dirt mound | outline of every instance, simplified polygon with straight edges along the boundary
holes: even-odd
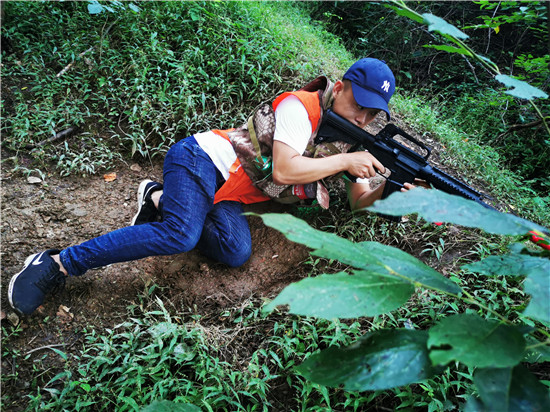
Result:
[[[118,264],[92,271],[81,277],[69,279],[64,292],[47,301],[41,311],[43,316],[55,314],[60,304],[69,307],[74,315],[95,316],[103,317],[102,313],[114,311],[135,300],[137,294],[153,281],[170,296],[186,305],[231,305],[254,294],[261,297],[270,296],[287,284],[299,278],[298,266],[308,255],[306,248],[289,242],[282,234],[265,226],[259,217],[249,216],[253,245],[252,258],[241,268],[231,268],[208,259],[194,251],[174,256],[146,258],[140,261]],[[140,181],[146,177],[162,181],[162,166],[131,167],[121,163],[115,170],[117,179],[108,183],[102,176],[61,178],[51,175],[42,182],[34,182],[24,177],[4,174],[2,188],[2,241],[4,248],[2,263],[2,287],[6,291],[10,277],[19,271],[26,256],[48,248],[63,248],[102,234],[129,223],[136,209],[135,191]],[[248,206],[246,210],[260,213],[270,211],[285,212],[285,206],[267,203]],[[5,312],[10,310],[6,295],[2,293],[2,307]]]
[[[250,260],[241,267],[233,268],[214,262],[194,251],[172,257],[162,258],[155,258],[152,273],[156,276],[158,285],[169,285],[174,298],[188,306],[216,305],[222,307],[232,306],[252,295],[267,297],[272,295],[286,285],[298,279],[300,275],[299,263],[306,259],[308,255],[307,249],[299,245],[290,242],[279,232],[265,226],[259,217],[252,216],[248,218],[251,229],[253,251]],[[268,205],[256,205],[246,208],[250,211],[259,212],[268,212]],[[269,211],[273,211],[273,205],[269,205]]]

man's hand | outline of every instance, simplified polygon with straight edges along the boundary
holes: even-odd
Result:
[[[411,189],[418,187],[418,186],[423,187],[427,189],[430,189],[431,187],[427,182],[421,179],[415,179],[414,183],[404,183],[404,187],[400,189],[401,192],[405,192]]]
[[[348,165],[347,170],[350,174],[359,178],[365,178],[374,177],[376,174],[376,168],[381,174],[385,173],[385,167],[371,154],[365,151],[360,151],[356,152],[348,153],[345,154]]]

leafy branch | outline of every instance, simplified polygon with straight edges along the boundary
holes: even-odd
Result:
[[[263,309],[267,313],[282,305],[288,306],[291,313],[328,319],[374,316],[391,312],[406,303],[417,287],[439,292],[468,304],[473,304],[485,312],[485,317],[471,311],[445,317],[427,330],[401,329],[386,329],[369,332],[350,346],[330,348],[310,356],[297,370],[317,384],[360,391],[386,389],[419,382],[458,362],[475,369],[474,382],[481,399],[471,398],[466,406],[472,410],[489,410],[497,399],[506,399],[502,410],[513,410],[516,404],[523,402],[534,410],[543,410],[550,406],[547,390],[521,363],[529,353],[538,362],[549,361],[550,289],[550,252],[536,252],[514,245],[508,255],[487,257],[483,260],[463,266],[462,271],[480,273],[487,276],[505,276],[524,277],[523,288],[531,298],[520,319],[533,319],[527,325],[538,325],[528,328],[490,308],[488,304],[412,256],[396,248],[373,242],[354,243],[339,236],[314,229],[299,219],[288,215],[264,214],[262,218],[265,224],[280,231],[289,239],[312,248],[312,255],[335,260],[351,266],[350,273],[325,274],[289,285]],[[374,212],[396,216],[415,213],[429,222],[448,222],[481,229],[489,233],[522,237],[529,231],[547,233],[548,229],[515,216],[488,209],[472,201],[438,191],[418,189],[403,193],[397,192],[369,208]],[[484,383],[488,379],[497,380],[496,386],[486,393]],[[500,381],[501,373],[506,373],[509,379]],[[539,341],[536,336],[546,336],[545,341]]]
[[[429,13],[420,14],[410,8],[404,0],[388,0],[396,6],[388,6],[397,12],[397,14],[411,19],[419,23],[428,25],[428,30],[437,32],[450,42],[454,43],[458,47],[454,47],[446,45],[428,45],[424,46],[451,53],[457,53],[467,57],[472,58],[481,64],[494,75],[495,80],[507,87],[513,88],[503,92],[517,98],[528,100],[531,105],[542,122],[548,134],[550,135],[549,116],[544,116],[539,107],[535,104],[534,99],[539,98],[545,99],[549,97],[545,92],[523,81],[508,75],[502,74],[498,66],[488,58],[477,53],[463,41],[469,37],[469,36],[450,23],[441,18]]]

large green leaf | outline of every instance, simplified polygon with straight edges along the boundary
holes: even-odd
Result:
[[[479,395],[483,404],[490,406],[491,410],[506,412],[508,409],[508,397],[511,381],[512,368],[478,368],[474,375],[474,381]]]
[[[531,295],[531,299],[527,307],[523,313],[524,315],[540,321],[550,326],[550,271],[542,272],[533,273],[526,278],[524,282],[524,290]]]
[[[87,5],[88,11],[91,14],[98,14],[102,12],[103,12],[104,9],[103,6],[96,1],[92,1]]]
[[[424,23],[428,24],[428,31],[436,31],[440,33],[440,34],[452,36],[459,39],[467,39],[469,36],[461,31],[456,27],[445,20],[439,17],[429,13],[425,13],[421,15],[424,19]]]
[[[369,269],[373,269],[376,267],[383,267],[391,274],[407,280],[419,287],[429,288],[455,294],[459,294],[463,291],[457,284],[443,276],[438,272],[423,263],[411,255],[399,249],[375,242],[361,242],[356,245],[371,256],[370,260],[365,262],[362,268]]]
[[[450,293],[459,294],[461,291],[460,287],[414,257],[396,248],[374,242],[353,243],[334,234],[316,230],[302,220],[287,214],[264,214],[260,216],[266,225],[282,232],[289,240],[300,243],[314,249],[313,254],[329,259],[334,259],[351,266],[380,274],[384,273],[404,279],[418,286],[440,290]]]
[[[430,363],[426,343],[428,334],[424,331],[401,329],[381,330],[369,333],[353,344],[347,347],[341,348],[332,347],[311,356],[302,364],[297,370],[310,380],[319,384],[332,387],[342,387],[347,390],[355,391],[376,390],[383,390],[416,382],[434,375],[434,370]]]
[[[354,248],[354,243],[346,239],[340,237],[335,234],[319,231],[313,228],[303,220],[288,214],[267,213],[258,216],[262,219],[265,224],[283,233],[291,241],[302,244],[313,249],[328,249],[326,250],[341,249],[344,251]]]
[[[483,368],[477,369],[474,375],[474,382],[482,403],[482,407],[477,409],[483,411],[515,412],[526,411],[546,411],[550,410],[550,400],[547,388],[537,380],[538,379],[520,364],[513,368]]]
[[[462,47],[459,48],[451,46],[445,45],[424,45],[424,47],[428,48],[432,48],[438,50],[445,51],[451,53],[457,53],[470,57],[472,57],[472,53],[466,49]]]
[[[506,214],[486,208],[478,203],[455,195],[451,195],[436,189],[426,189],[419,187],[405,192],[395,192],[383,200],[376,201],[368,210],[394,216],[416,213],[428,221],[435,222],[448,222],[470,227],[480,228],[489,233],[505,235],[522,235],[534,229],[547,233],[548,229],[529,221],[510,214]]]
[[[463,266],[463,268],[469,270],[481,273],[487,275],[527,276],[524,283],[525,292],[531,295],[531,300],[528,306],[524,312],[524,315],[548,324],[550,324],[550,259],[522,254],[516,253],[500,256],[490,256],[484,260]]]
[[[413,11],[402,8],[389,5],[385,5],[385,6],[394,10],[395,10],[398,15],[407,17],[419,23],[423,23],[423,18],[419,15]]]
[[[447,317],[430,329],[429,334],[428,346],[430,350],[430,358],[434,364],[445,365],[452,361],[459,361],[470,367],[503,367],[514,366],[521,361],[525,347],[525,341],[522,335],[515,327],[504,325],[492,320],[487,320],[472,314],[460,314]]]
[[[548,98],[548,95],[543,91],[521,80],[513,78],[513,77],[506,75],[499,74],[494,78],[498,81],[508,87],[512,87],[512,89],[504,92],[508,94],[521,99],[533,100],[535,98]]]
[[[525,276],[540,272],[550,275],[550,260],[545,258],[516,253],[510,253],[512,254],[497,256],[490,256],[480,261],[461,266],[463,269],[491,276],[499,275],[516,276]]]
[[[342,272],[330,275],[326,274],[312,278],[307,278],[288,286],[271,302],[263,310],[270,311],[279,305],[290,305],[290,312],[295,314],[319,317],[327,319],[342,318],[354,318],[364,316],[373,316],[391,311],[399,307],[407,301],[414,291],[413,285],[409,282],[383,274],[360,271],[355,271],[353,275]]]

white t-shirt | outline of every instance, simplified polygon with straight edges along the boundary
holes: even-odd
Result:
[[[306,148],[312,132],[312,126],[306,108],[296,96],[290,95],[280,102],[275,112],[276,126],[274,136],[274,140],[282,142],[293,148],[297,152],[302,155]]]
[[[276,124],[274,139],[282,142],[290,146],[300,154],[304,153],[311,134],[311,123],[306,109],[297,97],[290,95],[280,102],[275,112]],[[194,136],[200,146],[208,155],[226,180],[229,178],[229,171],[236,159],[236,154],[230,142],[224,138],[210,131],[206,132],[194,134]]]
[[[276,120],[276,128],[274,136],[274,140],[280,141],[288,145],[301,154],[303,154],[307,146],[311,133],[311,123],[307,111],[299,99],[295,95],[290,95],[283,100],[277,107],[275,112]],[[369,183],[369,178],[357,178],[356,183]]]
[[[194,136],[199,145],[209,156],[212,160],[214,164],[221,173],[226,181],[229,177],[229,171],[237,157],[232,145],[228,140],[211,131],[207,131],[209,132],[197,133]]]

